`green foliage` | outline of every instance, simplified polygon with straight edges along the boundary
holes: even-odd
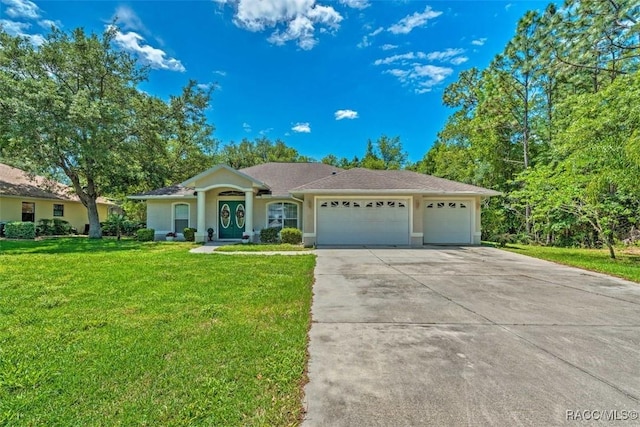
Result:
[[[101,234],[96,201],[100,195],[128,194],[172,184],[200,172],[212,164],[216,146],[211,134],[213,127],[207,124],[205,112],[209,105],[210,91],[202,89],[193,81],[189,81],[180,96],[171,96],[168,102],[139,90],[137,86],[148,77],[148,69],[137,64],[135,58],[125,51],[119,49],[114,41],[119,29],[110,24],[102,35],[88,34],[81,28],[66,32],[53,28],[38,48],[25,38],[13,37],[0,29],[0,150],[3,156],[22,159],[30,172],[54,174],[63,172],[88,212],[90,238],[100,238]]]
[[[192,242],[195,241],[195,233],[197,230],[196,228],[192,228],[186,227],[188,228],[184,228],[183,233],[185,240],[188,241]]]
[[[5,226],[4,233],[6,238],[13,239],[34,239],[36,236],[36,228],[34,222],[20,222],[16,221],[14,222],[8,222]]]
[[[324,157],[321,162],[345,169],[360,167],[377,170],[401,169],[408,165],[407,162],[408,154],[403,148],[399,136],[390,138],[383,134],[375,143],[370,140],[367,143],[365,154],[361,161],[358,157],[354,157],[351,161],[346,158],[339,159],[334,155],[330,154]]]
[[[116,236],[120,235],[127,236],[135,236],[137,232],[143,225],[142,223],[130,220],[125,216],[120,214],[110,214],[107,218],[101,225],[103,235],[108,236]]]
[[[36,227],[36,235],[41,236],[48,236],[57,235],[59,236],[72,234],[73,230],[72,226],[70,225],[68,221],[59,219],[58,217],[53,219],[40,219]]]
[[[154,241],[155,235],[155,230],[151,228],[143,228],[136,231],[137,240],[143,242],[150,241]]]
[[[279,242],[279,234],[280,230],[279,228],[275,228],[271,227],[273,228],[266,228],[261,230],[260,233],[260,242],[263,243],[268,243],[270,244]]]
[[[226,164],[236,169],[245,168],[264,163],[271,162],[304,162],[311,161],[310,158],[300,155],[295,148],[287,146],[284,142],[279,139],[273,142],[266,138],[262,137],[252,141],[244,139],[239,143],[231,142],[222,147],[217,157],[219,162]]]
[[[296,228],[283,228],[280,233],[282,243],[296,245],[302,243],[302,231]]]

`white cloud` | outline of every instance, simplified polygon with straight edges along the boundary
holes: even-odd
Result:
[[[345,110],[338,110],[334,113],[335,117],[336,120],[349,119],[355,119],[359,117],[357,111],[347,109]]]
[[[303,123],[297,123],[290,129],[293,131],[299,133],[310,133],[311,131],[310,125],[307,121]]]
[[[511,2],[510,4],[509,2],[506,6],[505,4],[505,10],[508,11],[512,6]]]
[[[430,6],[426,6],[425,10],[421,13],[417,12],[411,15],[407,15],[395,24],[388,28],[388,31],[394,34],[408,34],[415,28],[425,26],[430,19],[434,19],[443,13],[440,11],[434,11]]]
[[[444,61],[451,60],[451,58],[455,57],[464,53],[464,49],[457,48],[457,49],[449,48],[443,51],[437,51],[431,52],[427,55],[427,59],[434,61]]]
[[[305,50],[311,50],[318,42],[315,36],[315,31],[320,27],[319,31],[337,30],[343,18],[333,7],[317,4],[315,0],[215,0],[222,5],[230,5],[235,8],[234,22],[237,26],[253,32],[258,32],[270,28],[276,29],[268,38],[269,42],[278,45],[282,45],[290,41],[296,41],[299,47]]]
[[[383,32],[384,30],[384,28],[382,27],[380,27],[370,33],[369,36],[375,36]]]
[[[155,69],[163,69],[182,72],[186,70],[180,61],[174,58],[167,57],[167,54],[163,50],[155,48],[147,44],[144,44],[144,38],[137,33],[133,32],[127,32],[125,33],[118,31],[115,36],[115,42],[123,49],[136,55],[146,64]]]
[[[356,46],[359,48],[365,48],[371,45],[372,44],[368,37],[368,36],[364,35],[362,39]]]
[[[214,70],[213,73],[221,76],[224,77],[227,75],[227,72],[223,70]]]
[[[52,21],[54,20],[43,19],[45,20],[40,20],[38,21],[38,25],[48,30],[52,27],[58,28],[62,28],[62,23],[58,20]]]
[[[386,65],[390,64],[394,62],[404,62],[412,60],[421,59],[426,59],[427,55],[422,52],[408,52],[410,53],[394,55],[386,58],[376,60],[373,65]]]
[[[36,4],[29,0],[0,0],[0,3],[7,5],[7,7],[4,13],[8,16],[12,18],[17,18],[36,19],[40,17],[40,9]]]
[[[472,40],[471,44],[477,46],[483,46],[487,40],[487,38],[480,38],[478,39]]]
[[[38,46],[42,45],[45,41],[44,37],[39,34],[29,34],[24,32],[32,26],[29,23],[13,21],[4,19],[0,19],[0,28],[4,30],[8,34],[14,36],[27,38],[33,45]]]
[[[114,15],[114,18],[117,18],[117,24],[126,30],[140,31],[148,34],[148,31],[144,25],[141,20],[137,15],[130,7],[122,5],[117,8]]]
[[[448,76],[452,74],[453,70],[447,67],[442,67],[430,65],[415,65],[407,77],[410,80],[417,85],[415,92],[419,94],[430,92],[433,87],[445,80]]]
[[[244,122],[242,125],[244,131],[248,133],[250,133],[252,129],[249,123]]]
[[[364,9],[370,6],[370,3],[366,0],[339,0],[340,3],[352,8],[359,9]]]
[[[275,128],[271,127],[270,128],[264,129],[259,131],[259,134],[264,136],[265,135],[269,134]]]
[[[392,50],[398,48],[398,46],[397,45],[389,44],[385,44],[380,47],[383,51]]]
[[[451,64],[455,65],[459,65],[463,63],[468,61],[469,58],[465,56],[461,56],[453,58],[450,61]]]

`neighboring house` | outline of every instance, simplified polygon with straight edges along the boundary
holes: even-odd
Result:
[[[73,192],[72,188],[57,182],[49,180],[40,176],[29,176],[25,171],[0,163],[0,222],[23,221],[37,222],[41,219],[60,219],[68,222],[80,232],[84,231],[88,221],[87,211],[78,198]],[[114,205],[104,198],[98,198],[98,209],[100,221],[106,219],[109,208]]]
[[[481,200],[501,193],[487,189],[409,171],[384,171],[359,168],[346,170],[320,163],[267,163],[239,170],[223,165],[216,166],[178,185],[131,196],[130,199],[147,200],[147,226],[156,230],[156,238],[161,239],[169,231],[180,233],[186,227],[196,227],[196,241],[205,241],[209,227],[215,231],[214,240],[239,240],[244,233],[252,235],[267,227],[295,227],[303,230],[304,245],[403,245],[420,246],[424,244],[480,244],[480,225]]]

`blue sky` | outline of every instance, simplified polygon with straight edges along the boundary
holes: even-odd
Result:
[[[412,161],[418,161],[430,147],[451,111],[441,104],[443,89],[455,80],[460,71],[473,67],[485,68],[513,35],[519,18],[528,10],[545,8],[547,1],[462,1],[284,0],[130,1],[58,1],[0,0],[0,24],[8,33],[27,35],[36,45],[51,24],[66,30],[82,26],[88,31],[101,32],[116,15],[121,29],[117,39],[119,46],[131,52],[152,69],[148,82],[142,85],[143,90],[166,99],[171,94],[178,94],[190,78],[204,85],[215,85],[209,117],[216,128],[215,135],[222,143],[265,136],[273,140],[280,138],[303,154],[318,159],[329,153],[342,157],[362,156],[368,139],[376,140],[380,135],[399,136]]]

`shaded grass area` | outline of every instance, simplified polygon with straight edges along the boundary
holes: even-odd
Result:
[[[38,242],[0,241],[0,425],[168,425],[295,425],[301,414],[301,390],[306,362],[306,339],[310,320],[311,288],[315,258],[311,256],[236,257],[189,254],[190,243],[140,243],[131,241],[70,239]]]
[[[216,251],[227,252],[252,252],[275,251],[307,251],[312,248],[305,248],[301,245],[283,244],[273,244],[251,243],[245,244],[239,243],[235,244],[222,246],[216,249]]]
[[[635,248],[618,248],[616,252],[617,259],[610,259],[608,249],[586,249],[564,248],[514,244],[510,244],[501,249],[563,264],[577,267],[592,271],[603,273],[633,281],[640,283],[640,251]]]

